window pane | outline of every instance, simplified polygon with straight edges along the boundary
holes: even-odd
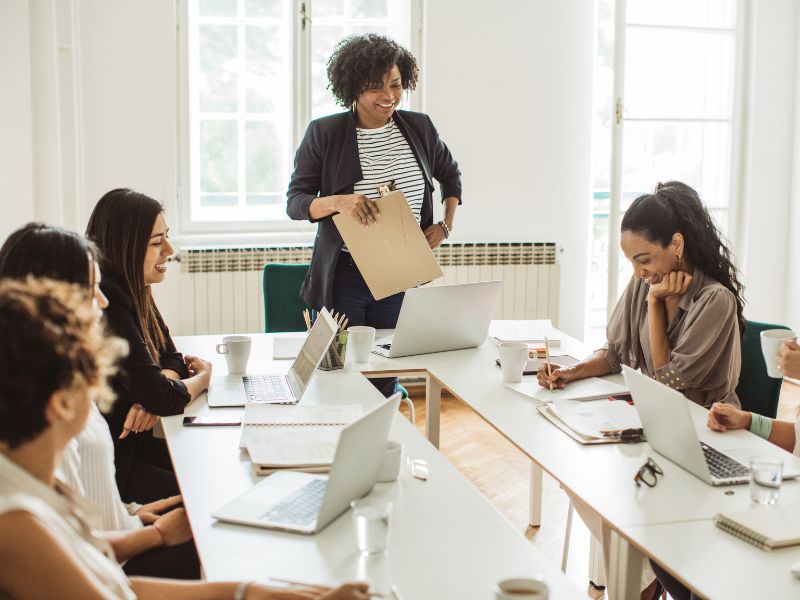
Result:
[[[199,98],[200,112],[235,112],[237,108],[237,34],[235,26],[202,25],[199,29],[199,71],[197,79]]]
[[[248,18],[281,18],[283,11],[283,0],[245,0],[245,16]]]
[[[702,27],[718,27],[731,28],[735,27],[736,0],[627,0],[627,23],[640,23],[645,24]]]
[[[705,203],[711,207],[724,207],[728,205],[730,166],[731,125],[727,123],[645,123],[636,122],[625,124],[623,140],[622,196],[622,211],[639,195],[652,192],[656,183],[671,180],[683,181],[697,190]]]
[[[626,44],[625,91],[624,97],[625,117],[711,118],[732,118],[734,47],[733,34],[715,34],[628,27]]]
[[[344,0],[313,0],[312,12],[313,11],[312,17],[315,19],[331,17],[344,17]]]
[[[237,125],[236,121],[201,121],[200,126],[200,168],[201,172],[200,185],[200,194],[212,192],[237,193],[237,150],[238,144]]]
[[[247,26],[246,32],[245,96],[247,112],[263,112],[274,113],[279,102],[279,97],[285,94],[289,83],[283,80],[285,53],[281,52],[283,40],[279,26]]]
[[[335,46],[345,35],[346,29],[344,24],[314,24],[312,35],[313,43],[311,65],[311,91],[312,119],[341,111],[343,109],[337,106],[331,94],[327,88],[328,83],[327,72],[327,62]]]
[[[352,0],[351,9],[351,17],[355,19],[386,19],[389,15],[388,0]]]
[[[235,17],[237,13],[237,0],[198,0],[198,15],[205,17],[209,17],[213,16],[220,17]]]
[[[351,33],[355,34],[359,34],[372,33],[385,36],[389,36],[388,25],[362,24],[364,25],[353,25]]]
[[[246,123],[245,131],[246,155],[246,190],[247,194],[272,192],[270,193],[282,193],[280,175],[284,169],[281,158],[283,143],[273,123],[264,121]]]

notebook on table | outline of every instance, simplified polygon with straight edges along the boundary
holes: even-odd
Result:
[[[515,341],[528,343],[530,345],[543,346],[546,337],[549,347],[557,347],[561,345],[561,334],[552,327],[551,319],[542,320],[493,320],[489,329],[489,337],[496,343],[507,341]]]
[[[302,430],[308,427],[318,428],[323,427],[341,428],[350,424],[359,419],[363,413],[363,407],[359,405],[337,405],[287,406],[263,404],[247,404],[245,408],[242,424],[240,443],[240,448],[245,448],[252,442],[267,439],[274,435],[286,433],[287,428]]]
[[[548,404],[558,400],[569,400],[584,401],[606,399],[610,396],[628,393],[628,388],[613,381],[596,377],[592,377],[568,383],[564,389],[550,390],[538,384],[538,380],[534,379],[517,383],[504,383],[504,387],[543,404]]]
[[[763,550],[771,550],[800,544],[800,504],[795,504],[758,507],[745,511],[730,513],[719,513],[714,518],[715,526]]]
[[[323,426],[283,427],[277,426],[266,428],[262,431],[251,436],[247,444],[248,453],[256,474],[265,475],[284,469],[289,469],[306,472],[327,472],[330,468],[342,428],[335,426]]]

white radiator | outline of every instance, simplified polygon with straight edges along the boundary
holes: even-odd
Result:
[[[226,249],[190,248],[181,250],[180,315],[176,328],[174,319],[172,334],[179,335],[259,332],[264,330],[262,270],[266,263],[309,263],[311,254],[311,246],[276,246]],[[442,245],[435,252],[445,275],[433,284],[465,283],[492,280],[503,280],[503,292],[494,317],[500,319],[533,319],[550,318],[556,326],[558,322],[559,268],[556,262],[556,246],[552,243],[499,243],[455,243]]]

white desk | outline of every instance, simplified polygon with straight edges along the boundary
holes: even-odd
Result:
[[[250,488],[256,480],[245,454],[238,449],[239,428],[183,428],[180,415],[164,419],[164,427],[203,567],[209,580],[256,579],[266,582],[270,576],[331,584],[352,579],[368,579],[377,590],[386,592],[392,583],[397,585],[407,599],[490,598],[495,582],[505,577],[543,575],[548,583],[553,598],[579,598],[583,595],[523,536],[469,484],[399,413],[392,428],[391,438],[404,442],[408,456],[424,458],[430,465],[430,478],[426,483],[412,478],[404,470],[396,484],[379,484],[373,493],[394,500],[389,552],[381,559],[362,560],[356,552],[351,516],[347,512],[317,535],[304,536],[219,523],[210,517],[211,511]],[[337,371],[317,373],[304,397],[303,404],[332,403],[375,405],[382,397],[359,373]],[[211,358],[218,373],[225,374],[224,357],[210,354],[217,335],[177,339],[180,350]],[[255,335],[250,371],[269,371],[272,366],[285,368],[287,362],[272,364],[270,337]],[[202,414],[211,411],[201,398],[187,408],[187,414]],[[213,409],[233,413],[242,409]]]
[[[613,533],[608,585],[610,598],[639,598],[639,567],[645,554],[657,560],[673,573],[680,569],[682,562],[672,562],[671,546],[654,543],[648,529],[710,519],[720,510],[740,510],[750,505],[747,487],[716,488],[706,484],[652,451],[648,444],[586,446],[578,444],[553,426],[537,412],[535,402],[502,387],[500,369],[495,366],[496,348],[488,341],[481,348],[420,356],[391,359],[373,356],[369,364],[349,364],[343,372],[321,373],[316,382],[335,382],[363,371],[368,376],[388,374],[424,374],[429,382],[426,398],[428,405],[427,433],[434,444],[438,441],[438,426],[441,387],[445,387],[524,453],[598,513]],[[705,428],[705,409],[693,405],[692,412],[702,438],[720,446],[747,442],[767,452],[781,453],[788,462],[796,459],[746,432],[716,434]],[[654,455],[665,473],[655,488],[637,488],[632,480],[634,475],[649,455]],[[257,356],[271,356],[269,335],[254,335],[254,355],[250,363],[251,371],[259,372],[262,359],[253,360]],[[205,355],[200,349],[211,348],[218,336],[181,339],[178,344],[183,351]],[[782,489],[782,502],[800,501],[800,482],[786,482]],[[708,549],[701,542],[686,545],[686,555],[694,555],[697,563],[703,564]],[[586,347],[564,335],[564,349],[579,358],[589,353]],[[688,576],[687,584],[701,592],[704,580]],[[224,363],[216,359],[220,372],[225,373]],[[271,361],[264,361],[264,368],[271,367]],[[740,543],[731,537],[729,544]],[[732,489],[733,495],[724,494]]]

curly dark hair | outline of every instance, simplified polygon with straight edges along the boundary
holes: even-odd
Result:
[[[745,331],[743,285],[739,280],[737,270],[730,250],[723,241],[723,237],[694,189],[682,182],[670,181],[657,184],[654,193],[640,196],[632,203],[622,219],[621,230],[641,235],[650,242],[665,247],[670,243],[674,234],[680,232],[686,241],[685,250],[688,261],[732,292],[736,300],[740,335]]]
[[[12,449],[36,437],[47,428],[46,408],[53,393],[90,395],[102,409],[113,401],[114,396],[106,380],[115,373],[118,359],[127,352],[127,345],[122,339],[107,337],[82,287],[46,279],[27,278],[24,282],[8,279],[0,280],[0,367],[0,439]]]
[[[340,41],[334,49],[327,64],[328,86],[338,104],[346,108],[351,107],[360,94],[371,87],[383,86],[383,77],[396,64],[402,79],[403,90],[414,90],[418,81],[419,71],[416,59],[408,50],[388,37],[370,33],[361,35],[350,36]]]

